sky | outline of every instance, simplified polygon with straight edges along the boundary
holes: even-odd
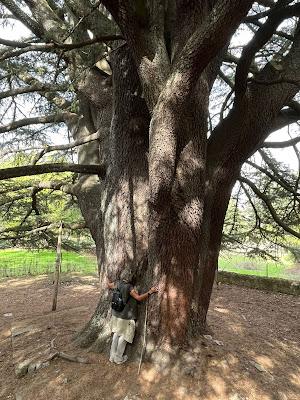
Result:
[[[16,21],[13,26],[5,26],[7,27],[0,26],[0,37],[12,40],[17,40],[21,38],[28,37],[30,36],[30,31],[22,24]],[[289,148],[285,148],[283,149],[272,149],[272,153],[276,158],[279,161],[283,162],[288,165],[294,170],[298,170],[299,168],[298,160],[293,149]],[[289,127],[290,128],[286,127],[273,133],[268,137],[267,141],[284,141],[290,139],[289,133],[294,137],[300,134],[300,128],[298,124],[294,124]],[[233,41],[234,45],[245,45],[251,38],[253,34],[250,30],[245,29],[242,31],[238,31],[234,36]],[[65,133],[61,132],[51,134],[51,137],[53,144],[61,144],[66,143],[67,139],[66,131],[65,129]]]

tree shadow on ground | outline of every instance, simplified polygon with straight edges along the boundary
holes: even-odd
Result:
[[[0,281],[0,355],[3,366],[0,378],[0,398],[4,399],[17,393],[25,400],[41,399],[54,396],[58,399],[107,399],[117,400],[130,399],[227,400],[257,399],[292,400],[298,398],[300,387],[300,375],[299,332],[297,322],[299,318],[299,298],[275,293],[266,293],[256,290],[223,285],[214,291],[208,318],[212,336],[201,337],[195,341],[192,348],[180,355],[185,362],[160,370],[147,363],[142,364],[141,372],[138,376],[138,363],[134,362],[119,366],[109,363],[107,355],[90,353],[72,347],[71,340],[74,332],[86,323],[94,309],[99,295],[96,278],[87,280],[76,277],[75,282],[68,280],[60,287],[57,313],[50,313],[52,290],[52,282],[45,278]],[[19,379],[14,376],[14,357],[27,348],[38,350],[42,343],[50,344],[54,337],[57,348],[73,353],[84,355],[90,360],[90,364],[71,363],[59,359],[51,361],[47,367]],[[42,330],[18,335],[14,350],[11,346],[10,328],[17,323],[27,325],[34,324],[40,326]],[[12,313],[11,317],[3,315]]]
[[[215,290],[208,318],[210,324],[211,334],[195,342],[193,349],[183,356],[189,360],[188,367],[180,369],[181,375],[191,376],[189,385],[177,385],[180,380],[176,366],[171,371],[165,371],[165,375],[171,378],[173,390],[172,396],[189,391],[186,398],[205,399],[297,399],[300,391],[300,372],[299,329],[297,321],[299,320],[299,298],[277,293],[270,294],[255,290],[223,285],[220,289]],[[152,380],[152,384],[164,378],[157,375]]]

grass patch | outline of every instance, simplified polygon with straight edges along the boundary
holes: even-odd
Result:
[[[55,251],[51,250],[6,249],[0,251],[0,278],[19,276],[48,274],[53,273],[56,255]],[[258,257],[254,258],[248,258],[241,255],[236,255],[230,254],[221,254],[219,261],[219,270],[248,275],[262,276],[267,277],[300,280],[300,270],[291,272],[293,265],[291,261],[282,260],[281,262],[268,261]],[[62,251],[62,273],[76,272],[84,274],[95,274],[97,271],[97,262],[95,256],[67,251]]]
[[[293,279],[300,279],[300,273],[295,272],[291,273],[290,271],[293,267],[293,263],[285,260],[281,260],[277,262],[270,260],[266,260],[258,257],[250,258],[245,257],[241,255],[221,254],[219,261],[219,270],[222,271],[232,272],[241,274],[268,277],[274,278]]]
[[[0,251],[0,277],[4,277],[28,275],[33,275],[48,274],[53,272],[56,256],[55,250],[36,250],[14,249],[5,249]],[[85,274],[94,274],[97,270],[97,266],[96,257],[94,256],[67,251],[62,251],[62,272],[81,272]]]

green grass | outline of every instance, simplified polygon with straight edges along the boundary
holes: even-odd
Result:
[[[28,275],[38,275],[53,272],[56,256],[55,250],[35,250],[13,249],[6,249],[4,250],[0,250],[0,277]],[[97,266],[96,257],[89,255],[66,251],[62,251],[62,272],[70,272],[74,271],[78,272],[82,272],[86,274],[94,274],[97,270]]]
[[[56,255],[55,251],[51,250],[38,250],[10,249],[0,250],[0,278],[27,275],[34,275],[53,273]],[[261,258],[247,258],[241,255],[236,255],[228,254],[222,254],[219,260],[219,270],[248,275],[264,276],[278,278],[300,280],[300,271],[296,271],[290,272],[294,262],[282,259],[281,262],[268,261]],[[96,257],[85,254],[79,254],[74,252],[62,251],[62,272],[79,272],[85,274],[94,274],[97,270],[97,266]]]
[[[250,258],[245,257],[240,255],[225,254],[227,255],[221,255],[219,261],[219,270],[231,272],[248,275],[264,276],[267,277],[300,280],[300,271],[296,272],[292,272],[291,270],[293,267],[293,262],[287,261],[283,259],[277,262],[270,260],[266,260],[258,257]]]

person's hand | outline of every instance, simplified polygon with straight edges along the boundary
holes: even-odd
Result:
[[[108,277],[106,280],[106,287],[109,289],[113,289],[114,288],[114,284],[112,281],[111,283]]]
[[[148,293],[151,294],[158,292],[158,286],[155,286],[151,288]]]

